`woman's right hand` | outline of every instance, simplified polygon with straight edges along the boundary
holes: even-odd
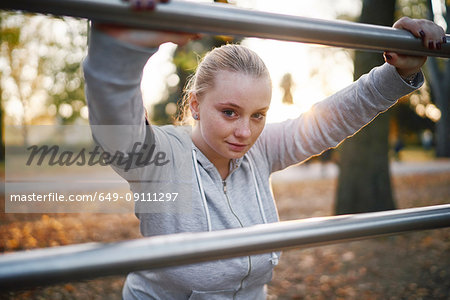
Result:
[[[93,26],[97,29],[121,41],[137,46],[153,48],[159,47],[160,44],[168,42],[172,42],[179,45],[184,45],[192,39],[198,39],[201,35],[181,32],[155,31],[142,29],[138,29],[119,25],[103,23],[94,23]],[[126,0],[131,4],[131,9],[138,10],[153,10],[158,3],[165,3],[169,0]]]

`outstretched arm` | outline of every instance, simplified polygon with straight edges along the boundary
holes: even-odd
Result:
[[[349,86],[315,105],[308,111],[295,120],[289,120],[279,124],[268,124],[255,145],[265,155],[269,164],[269,169],[273,172],[302,161],[327,149],[338,145],[341,141],[355,133],[372,120],[380,113],[386,110],[395,103],[397,99],[417,89],[423,83],[423,76],[419,70],[426,60],[426,57],[406,56],[391,52],[386,52],[385,56],[387,63],[374,69]],[[424,20],[414,20],[407,18],[402,18],[393,27],[406,29],[421,38],[427,47],[438,49],[445,40],[444,31],[434,23]]]

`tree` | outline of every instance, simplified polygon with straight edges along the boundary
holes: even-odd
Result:
[[[83,83],[81,69],[81,60],[85,56],[87,29],[86,23],[70,18],[50,18],[43,16],[6,12],[2,12],[2,33],[1,46],[2,62],[1,79],[3,90],[4,105],[17,108],[15,114],[8,116],[9,124],[22,125],[24,129],[24,136],[25,142],[27,134],[25,125],[40,123],[39,119],[57,118],[59,123],[66,124],[71,122],[79,116],[82,108],[85,104]]]
[[[385,210],[395,208],[392,192],[389,170],[388,150],[389,114],[384,113],[354,136],[343,143],[340,148],[340,169],[335,210],[336,214],[354,213]],[[364,0],[360,22],[389,26],[393,24],[395,9],[395,0],[378,1],[374,0]],[[354,65],[354,76],[355,80],[375,67],[383,63],[382,54],[356,51]]]
[[[287,104],[293,104],[293,102],[292,89],[294,85],[292,77],[293,76],[289,73],[287,73],[283,75],[283,76],[280,83],[280,86],[283,90],[284,94],[282,99],[282,103]]]
[[[5,158],[5,151],[4,136],[3,123],[4,118],[3,99],[3,86],[4,85],[0,84],[0,161],[4,162]],[[0,46],[1,44],[2,46],[3,42],[10,40],[9,39],[15,40],[17,35],[15,32],[11,32],[11,31],[7,29],[5,30],[3,27],[3,15],[0,14]],[[2,70],[0,68],[0,79],[2,78],[2,74],[3,74]]]
[[[432,97],[436,105],[439,109],[441,113],[440,118],[436,124],[435,137],[436,135],[436,157],[450,157],[450,60],[441,60],[434,57],[430,57],[427,61],[427,70],[426,74],[431,88]],[[446,6],[445,20],[447,24],[450,24],[450,8],[449,1],[446,1]],[[428,6],[428,18],[434,21],[434,17],[431,0],[427,0]],[[447,25],[447,33],[450,33],[450,29]]]

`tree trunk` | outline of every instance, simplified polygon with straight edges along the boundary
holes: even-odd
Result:
[[[429,57],[427,61],[428,81],[430,85],[431,92],[434,102],[441,112],[441,118],[436,124],[435,134],[436,156],[439,157],[450,157],[450,60],[445,63],[443,72],[440,70],[438,65],[437,58],[433,57]],[[433,21],[434,17],[431,0],[427,0],[428,10],[428,18]],[[446,5],[446,12],[445,19],[448,25],[450,22],[450,5]],[[447,33],[450,33],[450,26],[447,26]]]
[[[450,157],[450,62],[447,60],[446,67],[446,71],[443,77],[444,94],[439,97],[441,101],[436,101],[437,106],[441,112],[441,116],[440,120],[436,124],[436,157]]]
[[[3,162],[5,159],[5,153],[4,134],[4,121],[3,104],[2,93],[3,91],[1,83],[0,86],[0,162]],[[0,16],[0,28],[4,28],[2,26],[3,19],[2,21],[2,16]],[[0,36],[0,46],[2,42],[2,36]],[[2,77],[2,74],[0,71],[0,81]],[[0,32],[0,35],[2,35],[2,32]]]
[[[3,162],[5,159],[5,153],[4,134],[4,121],[3,104],[2,93],[2,89],[0,86],[0,162]],[[0,77],[1,79],[1,75],[0,73]]]
[[[388,155],[389,149],[388,137],[389,127],[389,115],[384,113],[354,136],[342,144],[340,148],[341,152],[340,169],[335,210],[336,214],[356,213],[394,209],[395,205],[392,194]],[[391,26],[394,20],[395,0],[378,1],[374,0],[364,0],[360,22],[380,25]],[[381,54],[356,51],[355,55],[354,68],[354,80],[358,79],[361,75],[367,73],[374,67],[383,64],[383,58]]]

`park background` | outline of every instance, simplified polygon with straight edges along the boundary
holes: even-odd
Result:
[[[450,203],[449,125],[448,116],[450,70],[448,60],[430,58],[425,68],[426,84],[417,92],[403,99],[390,111],[338,148],[273,176],[273,188],[281,220],[288,220],[348,213],[423,206]],[[449,229],[441,229],[308,249],[285,251],[272,281],[269,287],[269,299],[446,299],[450,293]],[[73,125],[86,125],[88,114],[84,96],[81,62],[86,53],[87,21],[68,18],[56,18],[1,12],[1,53],[0,62],[1,82],[2,126]],[[227,36],[207,36],[180,49],[172,44],[164,44],[146,66],[142,86],[145,104],[155,125],[171,123],[177,112],[176,102],[184,82],[194,68],[199,57],[212,47],[228,42],[241,42],[259,53],[268,66],[273,80],[274,92],[267,122],[275,122],[294,117],[307,110],[316,102],[346,86],[374,65],[382,63],[382,55],[314,45],[256,39],[237,40]],[[20,214],[2,213],[0,217],[0,251],[7,252],[95,241],[109,242],[140,237],[138,222],[133,214]],[[440,1],[404,0],[392,1],[345,0],[331,1],[238,1],[229,4],[247,8],[325,19],[338,19],[390,25],[401,16],[432,18],[447,30],[447,3]],[[0,294],[1,299],[119,299],[124,277],[113,277],[59,285],[20,292]],[[28,143],[28,130],[23,130],[22,143]],[[370,60],[369,67],[362,64]]]

